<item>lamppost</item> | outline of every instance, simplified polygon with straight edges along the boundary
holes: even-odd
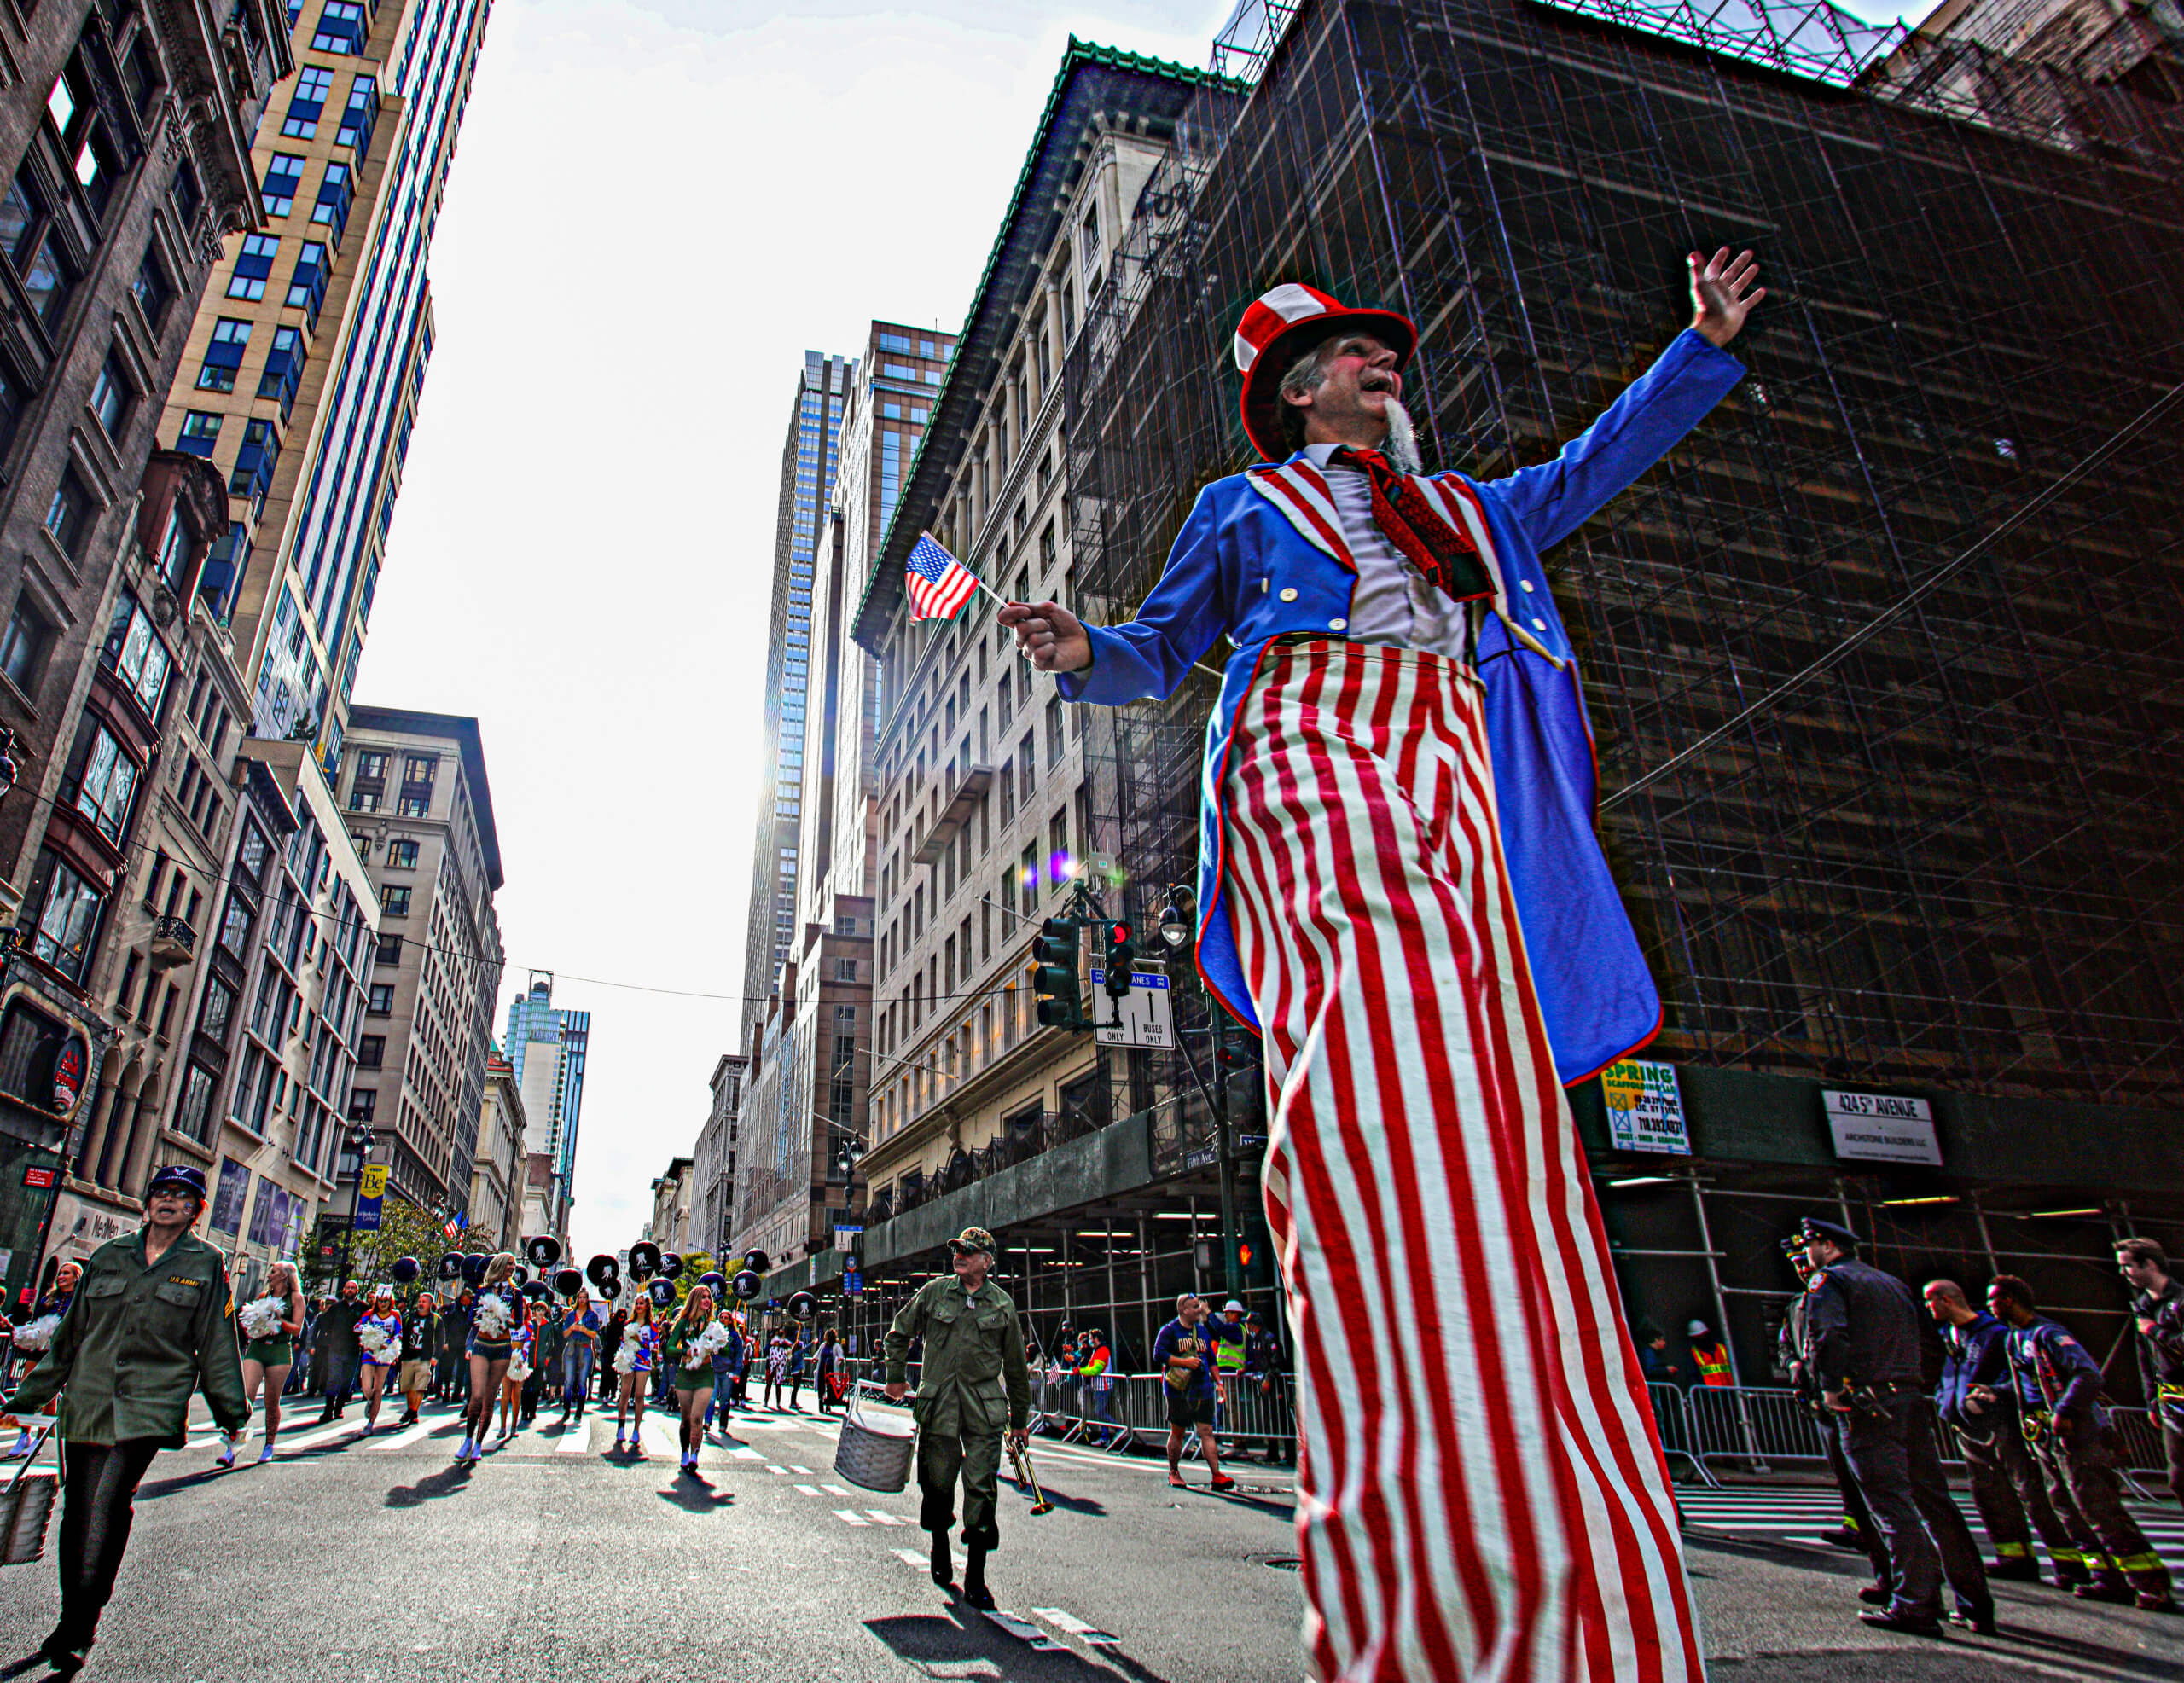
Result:
[[[358,1159],[357,1175],[352,1184],[349,1215],[342,1233],[340,1267],[334,1285],[334,1296],[339,1297],[341,1285],[349,1277],[357,1204],[361,1195],[362,1174],[375,1146],[375,1131],[369,1127],[358,1126],[351,1129],[345,1137],[344,1144],[346,1150],[357,1153]]]
[[[1180,1030],[1176,1036],[1176,1046],[1213,1115],[1215,1123],[1225,1291],[1231,1299],[1240,1297],[1244,1285],[1237,1249],[1240,1233],[1238,1221],[1234,1153],[1225,1080],[1216,1096],[1200,1078]],[[1192,937],[1192,922],[1182,908],[1186,902],[1196,909],[1194,891],[1186,885],[1171,885],[1169,903],[1162,909],[1158,926],[1162,940],[1171,952],[1180,951]],[[1219,1009],[1208,997],[1208,1053],[1214,1060],[1217,1080],[1222,1079],[1218,1057]]]

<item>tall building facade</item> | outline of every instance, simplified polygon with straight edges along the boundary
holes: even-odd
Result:
[[[802,787],[812,668],[811,611],[816,558],[836,475],[838,435],[854,369],[846,358],[808,351],[785,436],[781,463],[764,688],[764,752],[750,897],[740,1041],[748,1041],[794,945]]]
[[[527,1125],[526,1150],[530,1158],[530,1218],[538,1223],[526,1231],[563,1235],[567,1232],[589,1042],[590,1012],[558,1008],[552,1002],[553,978],[549,972],[533,972],[524,991],[510,1001],[504,1047],[523,1100]]]
[[[491,793],[476,719],[360,705],[351,711],[340,793],[350,837],[375,887],[379,909],[376,960],[347,1119],[376,1133],[397,1193],[444,1220],[465,1212],[473,1177],[503,957],[494,897],[503,881]]]
[[[226,15],[81,3],[17,9],[0,18],[6,89],[0,96],[0,920],[9,926],[0,968],[0,1272],[11,1300],[30,1286],[48,1231],[79,1252],[131,1222],[146,1167],[181,1078],[177,1016],[201,969],[206,918],[219,906],[218,859],[236,804],[224,789],[200,795],[200,779],[226,778],[236,738],[195,710],[216,638],[196,603],[200,581],[227,523],[224,500],[202,476],[157,450],[157,418],[222,239],[260,224],[248,143],[272,87],[291,63],[277,8],[248,0]],[[199,809],[186,869],[164,845],[177,798]]]
[[[466,1247],[491,1251],[516,1250],[523,1236],[549,1231],[543,1227],[526,1230],[523,1225],[527,1162],[525,1115],[513,1068],[496,1047],[489,1051],[485,1062],[484,1100],[478,1127],[467,1206]]]
[[[729,1053],[718,1059],[708,1082],[711,1100],[706,1120],[701,1127],[692,1152],[692,1220],[694,1242],[717,1256],[725,1254],[732,1236],[735,1162],[746,1058]]]
[[[764,1108],[752,1107],[739,1125],[738,1231],[780,1254],[830,1242],[830,1222],[851,1208],[856,1187],[839,1150],[845,1141],[863,1142],[872,1073],[873,906],[877,813],[873,779],[878,667],[850,638],[850,618],[863,595],[869,560],[892,518],[954,349],[954,335],[875,321],[851,375],[838,440],[836,475],[810,587],[809,683],[805,694],[793,944],[768,1008],[778,1016],[774,1065],[760,1070]]]
[[[213,462],[228,482],[236,523],[214,558],[206,577],[250,688],[252,727],[258,734],[311,740],[330,778],[338,769],[348,706],[433,336],[427,259],[490,9],[485,0],[400,0],[371,8],[354,0],[305,0],[293,10],[295,73],[276,95],[256,141],[253,165],[266,212],[264,229],[231,244],[192,329],[183,380],[167,403],[161,437]]]

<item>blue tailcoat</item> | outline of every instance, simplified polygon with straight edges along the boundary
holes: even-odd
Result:
[[[1472,486],[1483,505],[1507,588],[1507,611],[1547,656],[1517,641],[1502,619],[1490,614],[1478,647],[1502,841],[1528,955],[1561,1081],[1572,1084],[1646,1042],[1659,1030],[1662,1007],[1594,833],[1596,773],[1593,740],[1569,643],[1546,580],[1539,553],[1565,537],[1668,451],[1734,386],[1745,370],[1736,359],[1687,329],[1554,460]],[[1225,903],[1222,781],[1237,714],[1272,637],[1293,632],[1339,636],[1348,622],[1356,574],[1304,537],[1243,473],[1206,485],[1177,537],[1163,577],[1130,624],[1089,629],[1094,664],[1059,681],[1065,699],[1111,705],[1166,696],[1223,634],[1235,645],[1208,728],[1203,772],[1197,962],[1212,993],[1240,1021],[1257,1028]]]

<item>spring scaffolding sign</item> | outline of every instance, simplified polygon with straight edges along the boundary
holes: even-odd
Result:
[[[1690,1147],[1676,1069],[1668,1063],[1623,1059],[1608,1065],[1600,1077],[1612,1142],[1614,1149],[1690,1155]]]

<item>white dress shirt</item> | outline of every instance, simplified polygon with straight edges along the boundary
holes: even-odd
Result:
[[[1329,458],[1340,444],[1318,442],[1305,447],[1305,456],[1323,473],[1336,507],[1344,538],[1358,568],[1346,635],[1347,640],[1422,649],[1459,660],[1466,659],[1467,611],[1428,580],[1391,543],[1373,517],[1370,481],[1363,469],[1346,465],[1329,466]]]

